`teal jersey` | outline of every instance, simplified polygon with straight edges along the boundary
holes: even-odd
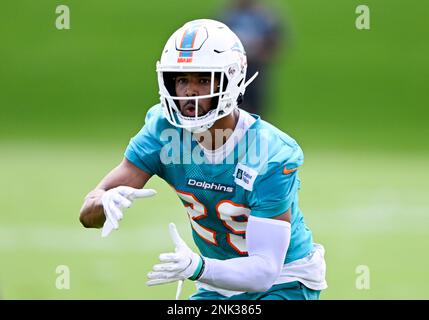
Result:
[[[298,205],[298,191],[300,184],[297,168],[303,164],[303,153],[297,142],[283,132],[252,114],[255,120],[222,163],[215,164],[204,161],[204,153],[198,142],[194,140],[188,131],[172,126],[164,116],[161,105],[156,105],[148,111],[144,126],[136,136],[132,138],[125,152],[125,157],[137,167],[151,175],[156,174],[173,187],[186,208],[192,228],[194,241],[203,256],[222,260],[246,256],[246,228],[249,215],[266,218],[276,217],[291,208],[291,238],[285,261],[287,263],[304,257],[312,251],[313,247],[312,233],[305,224],[302,213]]]

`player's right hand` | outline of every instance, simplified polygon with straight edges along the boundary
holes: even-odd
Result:
[[[102,203],[106,220],[103,226],[102,233],[102,237],[108,236],[113,229],[119,229],[119,222],[124,217],[122,212],[123,208],[128,208],[132,205],[132,201],[137,198],[143,198],[150,197],[156,194],[156,191],[152,189],[136,189],[131,187],[125,186],[120,186],[109,190],[104,193],[102,197]]]

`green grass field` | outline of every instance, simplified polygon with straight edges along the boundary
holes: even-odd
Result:
[[[121,158],[128,141],[142,126],[146,109],[158,102],[155,64],[169,35],[187,20],[216,16],[225,1],[134,1],[90,0],[3,1],[0,5],[0,207],[0,299],[175,299],[175,285],[149,288],[145,285],[146,275],[160,252],[173,249],[168,234],[168,222],[175,222],[188,243],[192,242],[186,214],[172,190],[163,182],[154,178],[149,184],[159,191],[156,197],[139,201],[127,212],[119,231],[102,240],[99,230],[84,229],[77,219],[84,197]],[[355,9],[362,1],[270,0],[281,19],[291,19],[293,41],[283,44],[284,49],[275,60],[265,118],[295,137],[305,151],[305,163],[301,171],[302,185],[300,200],[306,221],[314,233],[315,241],[324,244],[326,251],[328,289],[322,293],[321,299],[429,299],[429,258],[427,252],[429,241],[429,143],[428,108],[429,50],[427,12],[429,5],[419,0],[380,0],[367,2],[371,10],[371,31],[358,31],[355,27]],[[60,4],[70,5],[72,30],[55,30],[55,7]],[[59,264],[70,268],[70,290],[58,290],[55,286]],[[356,267],[364,265],[370,269],[370,290],[358,290]],[[181,298],[193,293],[193,284],[187,282]]]
[[[192,241],[185,211],[171,188],[157,178],[148,184],[159,192],[156,197],[138,201],[128,210],[119,230],[103,240],[99,230],[85,229],[78,223],[78,212],[85,194],[101,177],[121,159],[121,147],[95,149],[91,146],[13,145],[1,144],[4,155],[0,161],[3,191],[0,196],[3,212],[0,219],[0,288],[3,298],[75,299],[79,298],[156,299],[174,299],[175,286],[149,287],[145,286],[146,274],[157,260],[158,253],[173,249],[168,233],[168,222],[175,222],[188,244]],[[427,211],[429,201],[426,196],[429,185],[429,173],[425,170],[427,163],[425,158],[393,157],[385,154],[331,153],[314,153],[309,151],[302,173],[301,205],[307,222],[314,232],[315,240],[325,245],[326,251],[328,288],[321,297],[325,299],[368,299],[407,298],[428,299],[429,259],[426,253],[429,217]],[[55,286],[57,265],[67,265],[70,269],[70,290],[58,290]],[[370,290],[356,290],[356,267],[360,265],[367,265],[370,271]],[[187,282],[182,299],[192,292],[194,284]]]

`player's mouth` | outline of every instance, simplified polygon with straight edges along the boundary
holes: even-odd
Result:
[[[194,101],[189,101],[182,107],[181,114],[187,117],[195,117],[196,115],[196,109]],[[205,113],[199,105],[198,116],[201,116]]]

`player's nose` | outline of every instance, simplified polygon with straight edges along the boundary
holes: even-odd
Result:
[[[187,85],[185,89],[185,95],[188,97],[194,96],[198,96],[199,94],[198,82],[193,80],[190,80]]]

